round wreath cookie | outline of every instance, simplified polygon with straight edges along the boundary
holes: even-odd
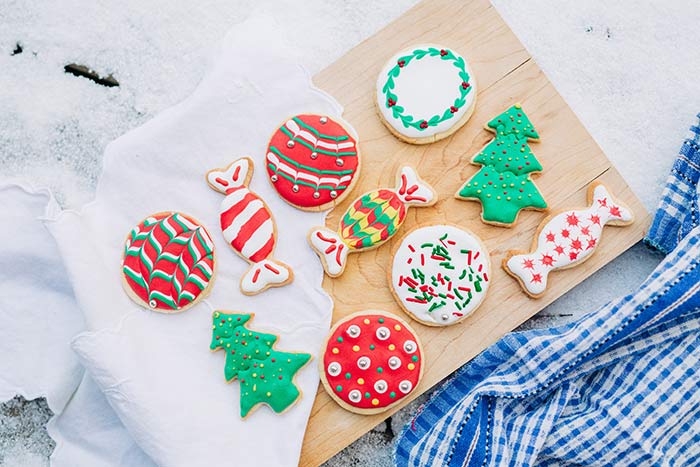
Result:
[[[413,318],[425,324],[435,326],[445,326],[453,324],[465,318],[474,312],[483,301],[489,288],[491,269],[489,253],[478,237],[472,233],[451,225],[440,224],[418,227],[406,234],[395,248],[392,267],[389,273],[392,293],[402,308]]]
[[[376,89],[376,103],[381,119],[393,134],[406,142],[416,144],[426,144],[442,139],[452,134],[468,121],[474,109],[476,101],[476,86],[474,76],[464,58],[452,49],[437,45],[416,45],[398,53],[390,59],[379,74]]]
[[[151,215],[134,227],[126,239],[122,260],[122,282],[127,293],[135,302],[144,307],[159,312],[170,313],[183,311],[192,306],[207,295],[214,281],[215,262],[214,257],[214,245],[208,232],[198,221],[187,215],[177,212],[162,212]]]
[[[423,370],[423,352],[416,333],[402,320],[395,316],[381,311],[367,311],[353,314],[343,319],[333,327],[322,351],[322,358],[320,362],[320,373],[325,389],[336,402],[347,410],[362,414],[370,414],[382,412],[397,404],[415,389],[421,379]]]
[[[350,192],[360,168],[360,156],[354,132],[347,128],[343,124],[324,115],[300,114],[285,121],[273,134],[268,146],[266,161],[268,176],[276,191],[285,201],[299,209],[317,211],[332,207]]]

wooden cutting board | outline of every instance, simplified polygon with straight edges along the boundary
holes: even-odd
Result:
[[[641,203],[488,0],[449,1],[438,0],[422,2],[314,77],[315,84],[336,98],[345,108],[344,116],[358,131],[363,160],[362,175],[355,192],[329,214],[326,224],[335,231],[340,217],[357,195],[378,187],[393,187],[397,170],[406,163],[415,167],[422,178],[434,187],[440,198],[434,207],[409,210],[407,219],[401,230],[388,244],[365,253],[350,255],[345,273],[337,279],[325,278],[324,287],[335,301],[333,322],[353,312],[368,309],[387,310],[409,320],[394,301],[387,285],[387,269],[391,263],[390,250],[402,234],[418,223],[451,222],[468,228],[481,237],[491,252],[493,269],[491,289],[485,301],[473,315],[460,324],[445,328],[428,327],[411,321],[425,348],[425,372],[421,383],[403,404],[390,411],[374,416],[361,416],[343,410],[319,387],[306,433],[300,462],[301,466],[317,466],[334,455],[411,400],[437,383],[505,334],[518,326],[642,238],[650,219]],[[588,261],[573,269],[552,273],[549,290],[542,299],[531,299],[522,292],[517,282],[499,267],[507,249],[528,249],[536,229],[546,214],[534,211],[522,211],[514,228],[500,228],[480,223],[480,203],[455,200],[454,194],[469,177],[479,169],[468,162],[494,135],[483,129],[485,123],[517,102],[521,103],[540,135],[541,142],[530,145],[545,170],[533,178],[552,209],[586,206],[586,187],[594,180],[602,181],[636,213],[636,223],[624,228],[606,227],[600,247]],[[391,135],[376,115],[374,100],[375,81],[382,65],[397,51],[409,45],[428,42],[454,48],[467,58],[476,76],[479,91],[476,109],[470,121],[450,138],[429,145],[415,146],[401,142]]]

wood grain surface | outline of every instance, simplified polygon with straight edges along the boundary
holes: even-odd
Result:
[[[385,310],[410,320],[394,301],[388,288],[387,275],[392,247],[411,227],[419,223],[450,222],[470,229],[482,238],[492,255],[493,276],[489,295],[479,309],[462,323],[446,328],[429,327],[411,320],[424,345],[426,369],[422,381],[408,399],[388,412],[371,416],[362,416],[343,410],[319,387],[303,444],[300,466],[318,466],[414,398],[437,383],[505,334],[519,325],[641,239],[649,223],[649,215],[613,166],[516,37],[487,0],[459,1],[439,0],[422,2],[314,77],[315,84],[336,98],[345,108],[344,116],[358,132],[363,157],[361,178],[353,193],[329,214],[326,225],[335,230],[340,217],[356,196],[374,188],[393,186],[396,172],[403,164],[410,164],[437,192],[440,199],[434,207],[409,209],[405,224],[395,237],[382,247],[364,253],[350,255],[345,273],[337,279],[325,278],[324,287],[335,301],[333,322],[346,315],[365,309]],[[616,197],[626,203],[637,214],[635,223],[627,227],[606,227],[601,245],[591,259],[576,268],[552,273],[548,291],[542,299],[531,299],[522,292],[517,282],[499,266],[507,249],[528,249],[537,227],[547,213],[523,210],[513,229],[484,225],[480,220],[480,203],[456,200],[453,195],[469,177],[479,170],[468,162],[494,135],[482,129],[486,122],[517,102],[521,103],[540,135],[541,142],[529,145],[545,169],[533,177],[552,210],[586,205],[586,188],[594,179],[604,182]],[[477,80],[478,102],[471,120],[451,137],[433,144],[418,146],[403,143],[390,134],[377,115],[374,105],[374,92],[377,75],[386,60],[398,50],[412,44],[427,42],[441,44],[459,51],[470,62]]]

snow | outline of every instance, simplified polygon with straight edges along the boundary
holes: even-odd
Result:
[[[34,1],[0,0],[0,175],[32,178],[37,185],[49,185],[64,207],[76,207],[91,199],[98,178],[103,150],[107,143],[183,99],[194,89],[208,65],[214,47],[226,30],[258,11],[272,14],[304,56],[304,64],[313,74],[412,6],[416,0],[394,0],[387,2],[346,1],[256,2],[251,0],[159,1]],[[595,0],[562,4],[553,0],[493,0],[496,7],[649,210],[653,211],[664,181],[685,132],[700,106],[700,64],[693,32],[700,22],[700,4],[692,0],[670,0],[663,3]],[[641,246],[636,246],[530,321],[527,326],[541,326],[571,320],[638,284],[660,259]],[[16,436],[16,425],[0,419],[0,445],[6,454],[2,465],[42,465],[51,447],[47,436]],[[390,465],[390,438],[381,426],[333,460],[329,465]],[[89,66],[104,78],[111,74],[121,86],[109,88],[64,72],[64,66],[71,63]],[[33,421],[43,412],[37,404],[27,404],[9,415]],[[392,427],[395,434],[416,408],[414,403],[393,420]],[[12,55],[19,43],[23,52]]]

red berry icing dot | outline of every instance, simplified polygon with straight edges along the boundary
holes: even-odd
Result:
[[[351,406],[359,411],[375,411],[387,408],[401,400],[416,387],[421,377],[423,356],[415,332],[403,321],[393,315],[377,312],[369,312],[353,315],[339,322],[333,329],[328,339],[321,363],[325,381],[329,393],[333,398]]]

